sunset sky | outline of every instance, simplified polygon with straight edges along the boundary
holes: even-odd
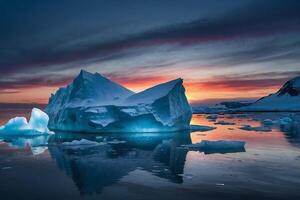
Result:
[[[270,1],[256,0],[163,0],[59,0],[0,0],[0,102],[47,103],[49,95],[58,88],[71,82],[81,69],[93,72],[98,72],[134,91],[140,91],[150,86],[179,77],[183,78],[189,100],[193,103],[210,102],[237,99],[254,99],[276,91],[285,81],[300,74],[300,0],[274,0]]]

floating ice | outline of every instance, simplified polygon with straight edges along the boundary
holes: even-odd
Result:
[[[182,79],[178,79],[152,87],[136,94],[120,85],[104,77],[97,73],[93,74],[85,71],[81,71],[71,84],[64,88],[60,88],[56,93],[50,97],[48,105],[46,109],[50,119],[49,124],[49,128],[53,130],[84,132],[156,132],[188,130],[192,114],[191,109],[186,98]]]
[[[190,128],[191,132],[195,132],[199,131],[201,132],[210,131],[216,129],[216,127],[207,126],[199,125],[190,125]]]
[[[222,121],[218,121],[213,124],[218,125],[234,125],[237,123],[232,122],[228,122],[224,121],[220,120]]]
[[[214,115],[208,115],[206,118],[210,120],[215,120],[219,117],[218,116],[217,114],[212,114]]]
[[[190,149],[188,150],[200,151],[206,153],[227,153],[232,152],[230,153],[237,152],[243,152],[245,151],[244,146],[245,148],[245,142],[243,141],[236,141],[224,140],[210,141],[206,140],[202,140],[200,143],[191,144],[187,145],[184,145],[184,147]]]
[[[80,140],[74,140],[70,142],[63,142],[62,144],[66,146],[78,146],[85,145],[92,146],[98,145],[102,144],[94,141],[91,141],[86,139],[82,139]]]
[[[288,125],[289,125],[294,121],[289,117],[282,117],[284,118],[280,118],[278,121],[278,124],[283,126]]]
[[[28,136],[29,135],[37,135],[48,134],[52,133],[47,127],[49,119],[48,115],[39,109],[37,108],[33,108],[32,110],[30,119],[28,123],[25,117],[16,117],[11,119],[4,125],[0,127],[0,135],[20,135],[20,136],[24,135]]]
[[[263,124],[269,126],[275,124],[273,123],[277,123],[270,119],[266,119],[262,121]]]
[[[106,142],[109,144],[122,144],[127,142],[123,140],[121,140],[113,139],[113,140]]]
[[[275,125],[280,126],[289,126],[293,123],[293,119],[289,117],[283,117],[277,120],[266,119],[262,121],[263,124],[269,126]]]
[[[273,130],[269,127],[267,126],[256,127],[253,127],[250,125],[241,125],[243,126],[239,128],[246,131],[250,131],[265,132],[269,132]]]

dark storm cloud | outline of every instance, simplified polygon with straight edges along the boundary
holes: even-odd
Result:
[[[187,82],[187,85],[199,88],[199,90],[204,89],[212,90],[219,91],[217,90],[228,91],[239,91],[243,92],[245,91],[249,92],[251,91],[264,90],[267,88],[273,88],[275,87],[279,89],[285,82],[297,76],[300,76],[300,71],[292,71],[288,72],[268,72],[264,73],[246,74],[233,74],[229,76],[217,76],[212,79],[214,80],[206,81],[193,81]]]
[[[292,62],[300,62],[300,37],[293,40],[289,41],[290,40],[289,36],[282,36],[255,44],[250,44],[244,48],[234,49],[223,52],[216,57],[215,61],[228,66],[246,64],[250,63],[269,62],[274,62],[282,60],[288,60]],[[215,59],[212,55],[209,59]]]
[[[60,87],[66,85],[71,82],[74,78],[73,76],[68,76],[70,77],[64,76],[54,75],[50,76],[48,75],[46,76],[42,76],[30,78],[25,78],[7,81],[4,81],[0,80],[0,92],[9,94],[10,93],[17,93],[22,90],[25,89],[36,87],[50,87],[48,86],[55,87]]]
[[[62,64],[82,62],[92,59],[100,61],[113,60],[125,57],[133,57],[137,54],[144,53],[138,51],[128,54],[127,50],[147,46],[158,46],[164,44],[169,44],[192,45],[211,42],[232,40],[251,37],[253,38],[262,37],[275,34],[284,34],[290,32],[299,32],[300,28],[300,1],[294,0],[275,0],[273,1],[255,1],[238,9],[229,10],[228,13],[221,16],[211,17],[207,20],[201,19],[183,23],[176,23],[172,25],[167,25],[133,34],[125,35],[118,39],[105,41],[97,39],[95,41],[87,43],[81,42],[75,45],[71,45],[71,48],[66,47],[68,43],[72,43],[72,35],[59,35],[60,39],[53,39],[54,37],[49,37],[49,33],[45,33],[45,39],[49,39],[45,45],[35,47],[35,40],[32,41],[32,47],[11,49],[8,42],[3,42],[6,46],[0,48],[0,70],[1,76],[27,70],[49,70],[49,66],[56,68],[63,68]],[[275,48],[271,45],[263,48],[255,48],[251,51],[246,50],[238,52],[232,56],[236,63],[246,61],[251,62],[252,58],[260,54],[277,55],[284,47]],[[1,40],[5,41],[5,37],[10,37],[9,41],[13,41],[15,36],[16,41],[24,42],[18,38],[18,33],[12,34],[8,32],[10,24],[2,18],[1,23],[4,31],[0,34]],[[81,30],[79,25],[77,34],[73,34],[80,39],[85,39],[86,31]],[[292,58],[299,55],[287,54],[277,58],[279,59],[288,56]],[[45,23],[42,28],[46,27],[48,22],[51,23],[51,17],[46,19]],[[96,19],[83,19],[87,21]],[[79,66],[73,65],[76,69]],[[26,36],[22,38],[26,41]],[[27,40],[25,44],[30,44]],[[76,16],[69,16],[74,17],[76,21]],[[65,27],[58,27],[63,29]],[[224,55],[229,58],[228,55]]]

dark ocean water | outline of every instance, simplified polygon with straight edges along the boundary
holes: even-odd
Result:
[[[241,125],[246,124],[254,126],[261,126],[262,119],[278,119],[284,116],[299,117],[294,113],[258,113],[243,115],[220,115],[218,120],[236,123],[232,125],[215,125],[213,121],[209,121],[205,115],[194,115],[192,123],[217,127],[217,129],[206,132],[188,132],[144,134],[88,134],[58,133],[49,136],[29,137],[0,137],[0,191],[1,199],[190,199],[296,199],[300,199],[300,127],[296,125],[292,127],[282,127],[274,126],[270,132],[248,131],[238,129]],[[246,145],[244,150],[232,152],[210,152],[190,151],[180,145],[195,143],[205,140],[222,140],[246,140]],[[31,109],[0,109],[0,124],[5,123],[9,118],[17,116],[29,116]],[[65,142],[83,138],[98,142],[104,145],[80,146],[67,146],[62,144]]]

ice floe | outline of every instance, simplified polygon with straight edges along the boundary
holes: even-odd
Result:
[[[218,121],[213,124],[217,125],[233,125],[237,124],[233,122],[228,122],[221,120],[222,121]]]
[[[196,132],[198,131],[202,132],[209,131],[216,129],[216,127],[209,126],[199,125],[190,125],[190,131],[192,132]]]
[[[90,146],[101,145],[102,143],[97,142],[88,140],[86,139],[82,139],[78,140],[74,140],[70,142],[63,142],[62,145],[69,146],[87,146],[85,145]]]
[[[11,119],[4,125],[0,127],[0,135],[18,135],[22,136],[37,135],[50,134],[54,132],[49,131],[48,126],[47,128],[48,124],[49,118],[47,114],[41,110],[37,108],[33,108],[32,110],[30,119],[28,124],[26,117],[16,117]]]
[[[212,141],[206,140],[204,140],[200,141],[202,142],[192,144],[184,145],[182,146],[184,147],[194,151],[200,151],[206,153],[223,153],[244,152],[245,150],[245,146],[246,142],[242,141],[221,140]]]
[[[265,132],[271,132],[272,130],[272,128],[268,126],[252,127],[254,126],[248,125],[241,125],[243,126],[239,127],[241,130],[250,131]]]

